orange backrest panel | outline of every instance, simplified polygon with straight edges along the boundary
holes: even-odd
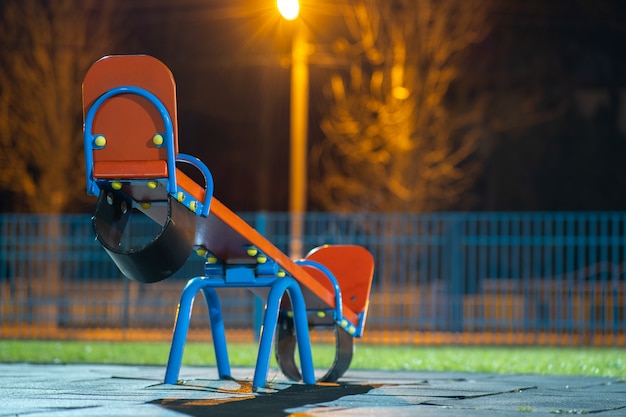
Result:
[[[94,118],[92,133],[104,135],[107,141],[105,148],[94,150],[94,177],[113,178],[121,172],[122,176],[116,178],[129,178],[138,173],[138,178],[163,177],[167,175],[167,153],[165,148],[157,148],[152,141],[154,133],[163,133],[165,129],[161,116],[156,108],[145,98],[130,94],[122,94],[113,97],[103,103]],[[83,109],[85,115],[91,106],[101,95],[114,88],[122,86],[135,86],[146,90],[157,96],[167,109],[172,121],[175,154],[178,154],[176,99],[175,83],[171,71],[160,61],[148,55],[131,55],[129,56],[107,56],[94,63],[88,71],[83,82]],[[143,161],[163,161],[144,164]],[[126,164],[115,164],[122,161]]]
[[[333,273],[339,284],[342,294],[343,304],[348,306],[357,314],[365,310],[368,302],[374,270],[374,261],[372,255],[365,249],[359,246],[349,245],[327,245],[315,249],[307,255],[305,259],[318,262],[326,267]],[[334,291],[332,286],[324,274],[314,268],[304,266],[307,272],[311,275],[330,291]]]

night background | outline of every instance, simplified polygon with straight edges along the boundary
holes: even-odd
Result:
[[[3,339],[166,340],[171,337],[172,312],[186,278],[197,277],[192,285],[273,285],[283,272],[306,286],[313,284],[278,252],[297,260],[311,247],[342,245],[316,279],[340,261],[341,282],[363,291],[372,278],[370,298],[342,290],[344,299],[369,305],[367,343],[391,344],[562,346],[624,346],[626,309],[626,163],[626,0],[302,0],[299,18],[289,22],[279,14],[275,0],[0,0],[0,320]],[[163,202],[139,195],[132,210],[112,193],[102,193],[99,206],[87,192],[83,133],[82,82],[91,65],[106,55],[149,54],[170,67],[177,84],[179,152],[199,157],[212,171],[215,197],[259,232],[259,236],[213,200],[209,221],[194,221],[178,193],[166,216]],[[292,76],[306,59],[309,73],[306,162],[307,182],[295,190],[306,197],[306,217],[294,205],[290,170],[292,159],[291,110],[294,106]],[[264,304],[240,288],[225,295],[224,317],[244,339],[255,337]],[[375,261],[343,255],[353,244],[365,249]],[[171,278],[150,286],[121,277],[161,278],[177,270]],[[95,131],[94,145],[113,143],[117,136]],[[202,328],[215,318],[212,307],[195,329],[210,337]],[[111,189],[126,180],[111,173]],[[151,189],[159,177],[142,178]],[[129,142],[141,145],[149,138],[134,137]],[[158,146],[159,137],[150,131],[151,143]],[[121,162],[136,156],[120,155]]]
[[[623,161],[626,149],[626,1],[606,0],[389,1],[302,2],[301,16],[310,32],[309,168],[309,210],[430,211],[625,210],[626,165]],[[290,47],[295,24],[280,17],[273,0],[227,0],[43,1],[1,0],[0,63],[0,209],[5,212],[89,212],[95,201],[84,196],[80,84],[89,65],[105,54],[150,54],[161,60],[171,69],[177,82],[180,151],[196,156],[206,163],[215,178],[215,196],[236,211],[286,211],[288,207]],[[339,107],[331,85],[333,75],[342,77],[347,90],[357,58],[365,80],[379,69],[386,75],[388,59],[373,61],[348,53],[339,46],[356,42],[343,13],[357,3],[367,3],[370,17],[379,17],[377,50],[389,58],[393,28],[410,27],[408,16],[430,16],[426,29],[405,30],[406,58],[405,84],[410,87],[411,112],[404,120],[415,128],[406,135],[415,145],[398,145],[395,153],[385,150],[390,144],[378,128],[365,129],[382,122],[381,110],[370,110],[372,100],[357,98],[346,108]],[[347,108],[364,129],[356,133],[376,141],[370,148],[361,148],[361,160],[342,153],[338,123]],[[475,2],[479,10],[470,23],[480,34],[442,59],[435,53],[450,45],[435,38],[459,28],[464,14]],[[439,74],[453,74],[437,100],[420,91],[438,59],[443,62]],[[349,178],[363,175],[354,197],[342,189],[353,185],[328,181],[335,174]],[[441,142],[435,127],[447,129],[445,151],[430,149]],[[456,151],[469,141],[473,144],[461,159]],[[411,120],[421,120],[432,112],[425,130]],[[386,187],[397,174],[403,184]],[[427,129],[430,138],[420,139]]]

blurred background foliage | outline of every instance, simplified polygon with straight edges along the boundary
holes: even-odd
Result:
[[[304,0],[301,14],[311,35],[309,209],[343,211],[528,210],[625,210],[626,165],[621,161],[626,145],[626,84],[625,80],[626,4],[620,0],[466,0],[347,0],[340,2]],[[215,176],[216,195],[236,210],[284,211],[287,207],[289,124],[289,52],[293,26],[281,19],[272,0],[137,0],[132,2],[77,0],[0,0],[0,211],[61,213],[90,211],[93,203],[84,193],[84,159],[82,155],[80,83],[89,65],[105,54],[149,53],[170,66],[178,83],[180,150],[205,160]]]

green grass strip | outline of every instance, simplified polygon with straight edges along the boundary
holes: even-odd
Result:
[[[358,345],[350,369],[412,370],[417,371],[445,371],[564,375],[584,375],[626,378],[626,353],[624,349],[616,348],[513,347],[433,347]],[[95,342],[73,341],[32,341],[10,340],[0,342],[0,363],[85,363],[166,365],[170,343],[152,342]],[[215,366],[215,359],[211,343],[189,342],[186,346],[183,361],[184,365]],[[228,348],[232,366],[254,366],[257,354],[257,345],[253,343],[231,343]],[[313,349],[315,367],[329,368],[334,354],[334,346],[314,344]]]

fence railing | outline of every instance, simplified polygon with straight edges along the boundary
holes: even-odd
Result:
[[[421,214],[332,214],[312,213],[305,216],[304,248],[325,244],[353,243],[367,247],[375,257],[376,268],[364,341],[417,343],[563,344],[626,345],[626,213],[443,213]],[[138,284],[125,279],[95,240],[89,215],[44,215],[0,214],[0,332],[3,338],[101,338],[168,339],[179,295],[187,279],[202,274],[202,260],[192,254],[188,263],[172,278],[156,284]],[[251,338],[260,305],[254,296],[244,291],[229,290],[221,294],[227,327]],[[242,216],[285,252],[289,245],[289,214],[280,213],[251,213]],[[195,314],[192,324],[199,334],[209,335],[207,314]],[[195,308],[205,308],[201,302]]]

